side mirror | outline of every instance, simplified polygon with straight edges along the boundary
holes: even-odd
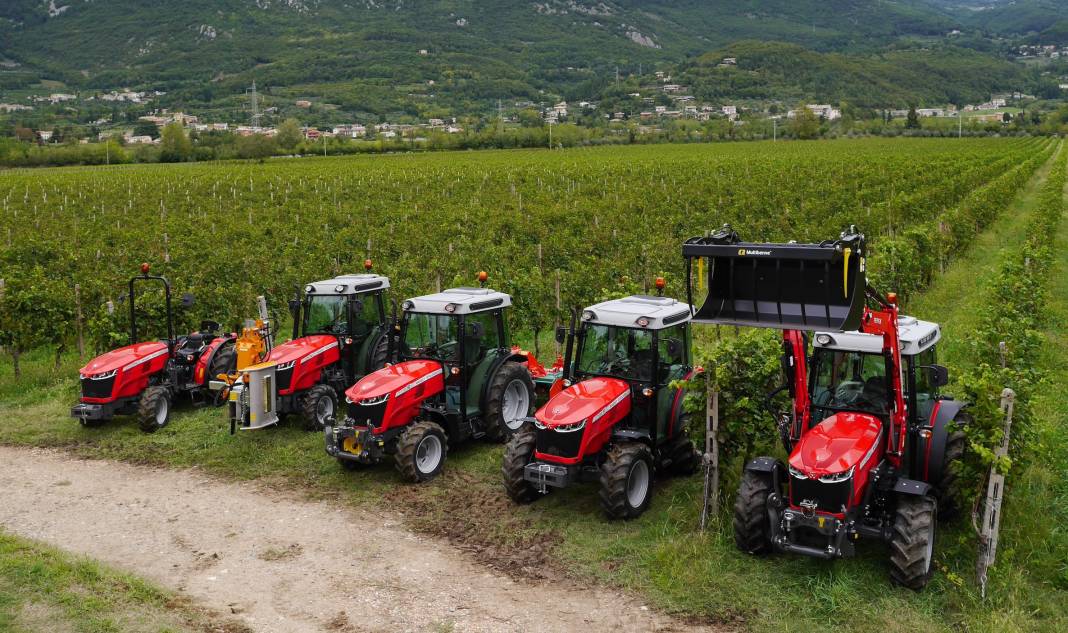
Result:
[[[471,338],[482,338],[485,330],[483,324],[477,321],[472,321],[466,324],[466,333]]]
[[[288,303],[288,308],[289,306],[290,313],[295,315],[299,311],[301,304],[300,300],[296,299],[291,299]]]
[[[925,368],[928,373],[928,379],[933,387],[938,388],[948,385],[949,381],[949,375],[948,370],[945,366],[937,365],[926,366]]]
[[[217,331],[221,328],[221,324],[217,322],[210,320],[202,320],[200,326],[200,330],[205,333],[213,333]]]
[[[667,341],[667,350],[669,355],[672,360],[681,359],[682,345],[678,339],[670,338]]]
[[[565,343],[567,334],[567,328],[560,326],[555,329],[555,341],[561,345]]]
[[[194,305],[195,301],[194,295],[190,293],[184,293],[181,298],[181,306],[186,309],[190,308]]]

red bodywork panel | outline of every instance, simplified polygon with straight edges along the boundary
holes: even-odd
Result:
[[[566,458],[535,451],[535,457],[540,460],[563,464],[579,464],[586,456],[599,452],[610,438],[613,427],[629,415],[631,409],[630,388],[627,382],[619,379],[606,377],[596,377],[582,381],[564,389],[554,396],[534,414],[539,426],[555,429],[576,425],[586,421],[584,428],[573,431],[555,431],[584,433],[577,458]]]
[[[445,388],[443,364],[436,360],[420,360],[407,361],[384,367],[364,377],[345,392],[346,398],[353,403],[359,404],[361,401],[389,396],[382,418],[382,423],[373,430],[377,435],[392,428],[405,426],[411,422],[418,413],[421,405],[426,399],[442,392]]]
[[[194,382],[199,385],[204,386],[212,377],[207,375],[208,366],[216,351],[227,341],[236,338],[236,334],[232,333],[227,335],[219,336],[209,343],[199,357],[194,372]]]
[[[841,474],[854,469],[850,502],[851,507],[862,502],[864,491],[870,477],[871,470],[879,464],[885,450],[885,442],[881,422],[869,413],[839,412],[827,418],[808,431],[794,447],[788,462],[792,468],[806,474],[811,479]]]
[[[320,382],[322,369],[339,361],[340,357],[339,343],[334,335],[311,335],[292,340],[274,347],[265,360],[278,364],[294,362],[293,372],[288,389],[279,390],[279,395],[290,395],[296,392],[309,389]]]
[[[119,398],[133,397],[139,395],[148,385],[149,377],[163,370],[169,358],[167,343],[158,341],[137,343],[116,349],[95,358],[80,370],[81,378],[87,378],[94,375],[116,371],[111,397],[105,398],[82,397],[81,402],[100,404],[111,402]]]

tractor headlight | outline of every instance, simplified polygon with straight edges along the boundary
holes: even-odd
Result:
[[[830,474],[819,478],[820,483],[838,483],[850,479],[853,475],[855,469],[855,465],[848,470],[840,473]]]
[[[405,311],[411,311],[415,307],[413,302],[410,300],[405,300],[402,305],[402,309]]]
[[[545,424],[541,423],[536,417],[533,420],[533,424],[536,428],[540,430],[544,430],[548,428]]]
[[[280,363],[275,367],[276,371],[286,371],[291,369],[294,367],[296,360]]]
[[[830,335],[823,333],[816,335],[816,342],[820,345],[825,346],[833,344],[834,340]]]
[[[791,476],[801,479],[808,479],[808,475],[800,470],[795,468],[791,465],[792,466],[788,466],[789,472]]]
[[[553,431],[561,433],[569,433],[583,430],[586,426],[589,418],[586,418],[577,423],[572,424],[560,425],[553,427]]]
[[[650,317],[640,317],[636,320],[636,324],[640,327],[645,328],[649,326],[650,322]]]
[[[343,285],[336,285],[334,289],[336,293],[341,293],[345,290],[345,286]]]
[[[589,321],[594,320],[596,316],[594,312],[590,310],[585,310],[582,312],[581,319],[584,321]]]
[[[450,314],[455,312],[458,306],[458,304],[453,303],[449,303],[444,306],[444,308],[445,312],[450,313]]]
[[[362,406],[371,406],[381,404],[387,401],[389,397],[389,393],[383,395],[374,397],[366,398],[359,400],[358,404]]]
[[[308,284],[305,288],[305,293],[308,294],[313,294],[315,290],[315,286]]]
[[[92,380],[101,380],[108,379],[114,377],[117,373],[117,369],[110,371],[92,375],[88,377]]]

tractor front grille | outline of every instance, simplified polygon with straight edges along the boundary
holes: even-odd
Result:
[[[853,478],[851,477],[835,482],[823,482],[817,479],[811,479],[791,474],[790,479],[790,503],[794,506],[799,506],[806,501],[816,501],[818,511],[832,513],[844,513],[849,506],[853,485]]]
[[[367,426],[380,427],[383,419],[388,402],[388,399],[378,403],[369,405],[364,405],[356,403],[347,403],[347,413],[354,426]]]
[[[115,376],[114,375],[103,379],[97,379],[81,377],[81,388],[83,397],[92,398],[111,398],[115,383]]]
[[[281,370],[276,370],[275,377],[277,388],[279,392],[289,389],[293,374],[293,368],[292,366],[287,369]]]
[[[584,431],[559,432],[549,429],[537,429],[536,434],[536,450],[540,453],[566,458],[576,458],[579,454]]]

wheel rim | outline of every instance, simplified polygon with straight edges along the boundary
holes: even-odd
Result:
[[[159,398],[155,408],[155,421],[158,426],[164,426],[166,423],[168,411],[168,403],[166,398]]]
[[[649,466],[645,460],[637,460],[632,467],[628,475],[627,486],[627,497],[629,505],[633,508],[638,508],[643,504],[649,489]]]
[[[317,420],[320,424],[324,424],[325,422],[333,413],[334,408],[332,399],[326,396],[319,398],[316,407],[316,412]]]
[[[435,435],[430,434],[423,437],[417,446],[415,453],[415,464],[418,471],[423,474],[428,474],[433,472],[437,467],[440,462],[443,451],[441,440]]]
[[[521,380],[515,379],[507,384],[502,399],[502,415],[504,422],[508,429],[514,431],[521,427],[523,423],[523,419],[529,411],[530,397],[525,385]]]

